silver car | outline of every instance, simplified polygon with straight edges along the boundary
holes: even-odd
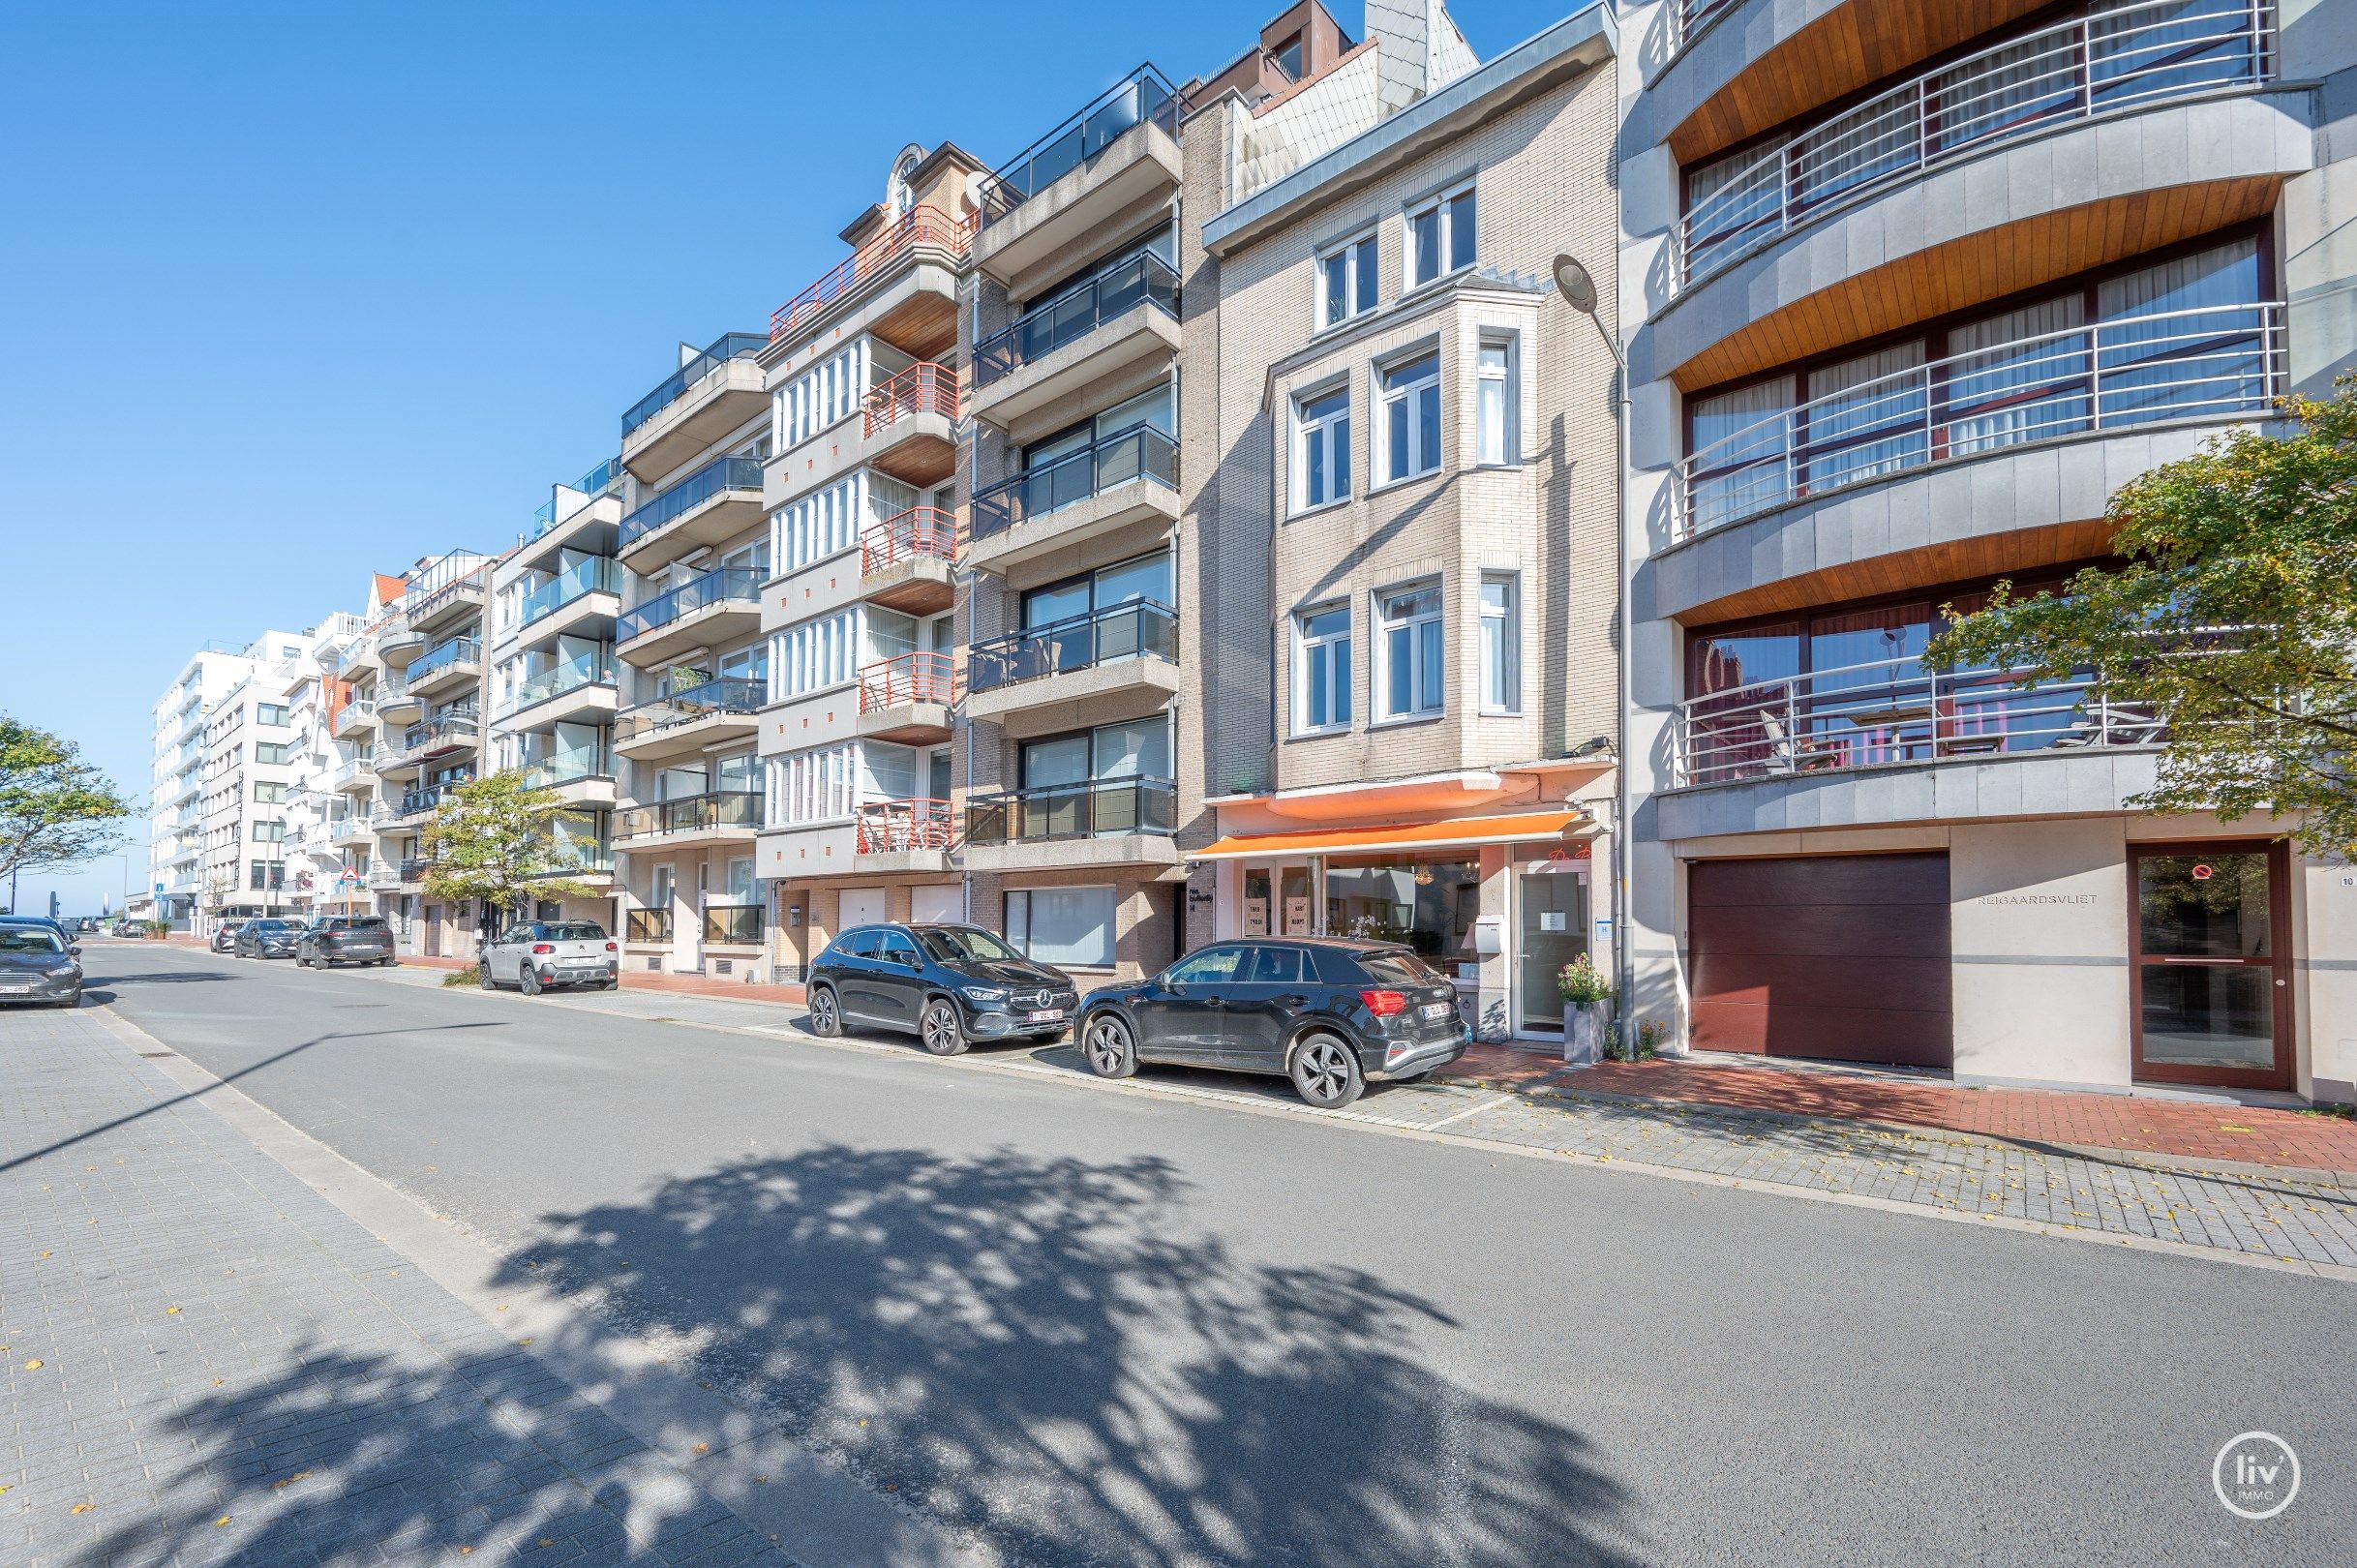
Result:
[[[77,958],[81,949],[44,924],[0,924],[0,1003],[76,1007],[80,1001],[84,975]]]
[[[619,984],[619,947],[595,921],[519,921],[483,946],[479,959],[479,980],[485,990],[513,985],[527,995],[560,986],[590,986],[610,990]]]

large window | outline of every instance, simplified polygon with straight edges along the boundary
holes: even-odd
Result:
[[[1377,370],[1379,424],[1382,441],[1381,473],[1387,483],[1436,471],[1440,465],[1440,385],[1438,353],[1434,351]]]
[[[1375,603],[1379,629],[1377,680],[1383,718],[1395,718],[1438,713],[1444,709],[1442,591],[1437,582],[1376,593]]]
[[[775,650],[771,662],[773,678],[772,701],[789,700],[849,682],[854,678],[860,660],[862,630],[861,607],[854,606],[788,627],[775,634]]]
[[[1116,892],[1107,885],[1009,890],[1006,896],[1006,933],[1010,945],[1036,961],[1067,968],[1106,969],[1114,964]]]
[[[1346,384],[1296,402],[1293,475],[1293,510],[1299,512],[1346,498],[1350,494],[1350,433],[1349,389]]]
[[[1317,326],[1322,330],[1373,310],[1377,302],[1377,256],[1375,235],[1369,233],[1321,254],[1317,261]]]
[[[289,723],[288,709],[286,705],[276,704],[262,704],[257,706],[256,716],[257,723],[283,727]]]
[[[1476,244],[1475,193],[1468,186],[1406,212],[1406,277],[1409,289],[1423,286],[1450,273],[1469,267],[1474,263]]]
[[[869,341],[861,337],[779,387],[774,396],[776,443],[780,452],[793,447],[858,410],[865,391],[871,358]]]
[[[251,837],[254,842],[282,842],[286,837],[287,824],[283,821],[257,821],[252,824]]]
[[[256,743],[254,759],[257,765],[283,765],[291,760],[292,746],[287,742],[262,741]]]
[[[857,800],[861,761],[858,742],[851,742],[787,754],[771,760],[767,823],[773,829],[847,819],[853,814]]]
[[[1480,624],[1481,708],[1487,713],[1512,713],[1520,709],[1520,612],[1519,576],[1511,573],[1484,573],[1481,584]]]
[[[1483,332],[1479,342],[1476,372],[1476,463],[1488,466],[1506,466],[1519,461],[1518,344],[1514,333]]]
[[[912,486],[861,468],[800,498],[778,511],[771,557],[779,573],[789,573],[856,546],[866,527],[895,516],[918,503],[918,493]]]
[[[1295,617],[1294,728],[1297,734],[1346,728],[1351,722],[1351,641],[1349,605],[1341,603],[1308,611]]]
[[[257,781],[253,787],[253,799],[258,803],[276,803],[285,801],[287,797],[287,786],[282,782]]]

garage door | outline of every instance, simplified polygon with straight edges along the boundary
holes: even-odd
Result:
[[[1688,907],[1694,1045],[1699,1049],[1946,1068],[1953,1062],[1948,860],[1945,853],[1694,861],[1689,867]]]
[[[963,887],[952,885],[920,886],[912,888],[912,920],[917,922],[958,922],[964,919]]]

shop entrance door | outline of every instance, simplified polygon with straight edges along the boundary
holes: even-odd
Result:
[[[1585,878],[1575,870],[1524,872],[1519,879],[1518,1033],[1561,1033],[1564,1007],[1557,979],[1560,970],[1587,951],[1587,891]]]
[[[2191,845],[2131,846],[2130,858],[2130,890],[2137,911],[2131,924],[2131,1013],[2134,1031],[2133,1073],[2138,1079],[2252,1089],[2289,1089],[2293,1082],[2287,852],[2282,844],[2260,841],[2224,841]]]

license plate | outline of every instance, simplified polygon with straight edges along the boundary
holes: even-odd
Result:
[[[1031,1010],[1026,1021],[1036,1023],[1062,1021],[1065,1015],[1063,1010],[1056,1009]]]
[[[27,994],[34,988],[28,984],[0,984],[0,994]]]
[[[1432,1002],[1421,1005],[1421,1015],[1428,1020],[1436,1020],[1446,1018],[1454,1010],[1451,1004],[1444,1002]]]

